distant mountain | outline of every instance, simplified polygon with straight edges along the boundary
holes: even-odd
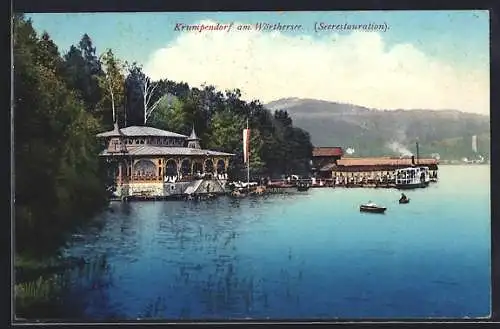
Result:
[[[271,110],[286,110],[293,120],[295,126],[302,128],[310,133],[312,141],[315,146],[340,146],[354,149],[354,156],[406,155],[416,152],[415,141],[419,141],[419,151],[422,156],[430,156],[434,153],[439,154],[442,159],[460,159],[464,157],[471,158],[476,156],[472,148],[472,136],[477,135],[477,149],[479,154],[489,158],[490,140],[490,116],[462,112],[455,110],[428,110],[424,109],[406,110],[378,110],[355,105],[310,99],[287,98],[267,103],[266,107]]]

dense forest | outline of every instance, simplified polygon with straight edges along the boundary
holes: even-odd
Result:
[[[65,240],[65,235],[77,226],[83,223],[107,203],[107,182],[104,167],[97,156],[102,147],[94,136],[99,132],[112,129],[114,117],[120,126],[146,125],[189,135],[193,124],[202,142],[203,147],[237,154],[230,164],[230,174],[234,180],[240,178],[244,167],[242,163],[242,130],[248,123],[251,130],[251,175],[276,175],[288,173],[307,173],[312,147],[308,132],[294,126],[286,111],[269,112],[258,100],[249,102],[242,100],[240,90],[217,91],[213,86],[191,87],[186,83],[167,80],[150,81],[138,63],[128,63],[120,59],[109,49],[98,52],[87,33],[65,52],[61,52],[48,33],[37,34],[28,18],[18,14],[14,18],[15,168],[15,211],[16,253],[35,258],[53,253]]]

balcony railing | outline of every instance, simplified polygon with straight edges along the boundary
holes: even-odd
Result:
[[[162,182],[163,180],[164,179],[160,176],[148,175],[134,175],[132,176],[126,176],[122,177],[122,182]]]
[[[208,178],[222,180],[227,179],[227,174],[221,174],[217,175],[211,174],[203,174],[201,175],[192,175],[170,176],[166,176],[169,179],[165,180],[165,176],[150,175],[134,175],[130,176],[124,175],[121,178],[121,183],[140,182],[172,182],[173,177],[175,182],[187,182],[203,178]],[[120,177],[117,176],[116,179],[120,182]]]

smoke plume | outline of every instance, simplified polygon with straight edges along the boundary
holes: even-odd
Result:
[[[386,146],[394,152],[399,154],[401,156],[412,156],[413,154],[408,148],[401,144],[395,141],[393,141],[386,144]]]

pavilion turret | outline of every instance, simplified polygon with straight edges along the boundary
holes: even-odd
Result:
[[[124,138],[124,134],[123,134],[118,126],[118,123],[115,121],[113,130],[108,137],[110,137],[109,143],[108,146],[108,152],[115,153],[125,153],[127,152],[127,148],[125,144]]]
[[[200,143],[200,139],[197,137],[193,124],[191,135],[186,139],[188,143],[187,146],[188,148],[201,149]]]

